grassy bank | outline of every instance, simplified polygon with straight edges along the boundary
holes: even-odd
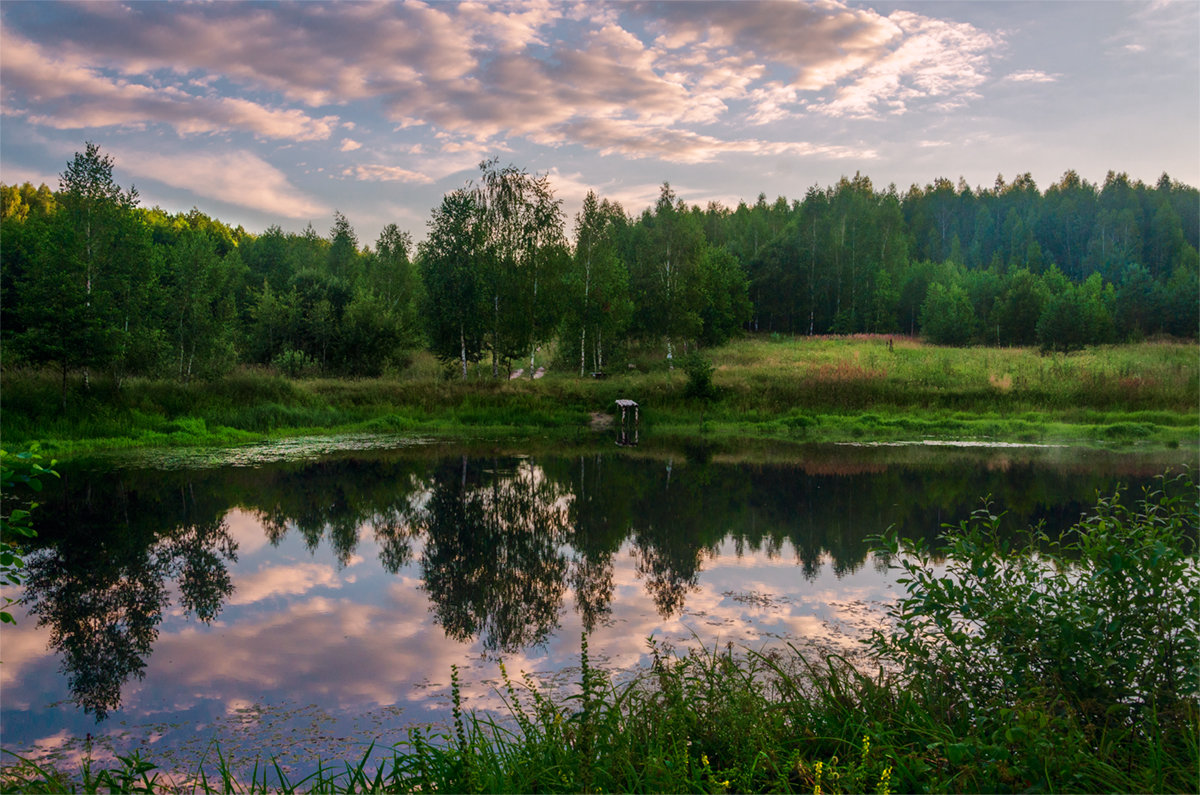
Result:
[[[175,781],[134,757],[111,769],[87,768],[75,775],[18,763],[0,774],[4,791],[235,792],[297,791],[578,792],[1195,792],[1200,790],[1200,763],[1196,616],[1200,610],[1200,572],[1196,569],[1197,491],[1189,476],[1166,478],[1145,496],[1103,498],[1086,519],[1059,539],[1040,538],[1036,530],[1014,549],[986,510],[947,532],[941,550],[893,537],[879,539],[880,562],[908,575],[891,613],[892,627],[870,641],[870,671],[835,658],[808,660],[790,647],[761,652],[714,648],[678,655],[651,645],[653,664],[632,681],[619,684],[589,660],[586,637],[581,642],[578,686],[572,694],[554,697],[501,673],[510,714],[497,718],[473,713],[460,696],[457,669],[452,672],[452,710],[443,733],[413,732],[385,756],[330,764],[305,779],[292,778],[268,761],[252,771],[231,771],[215,749],[208,764]]]
[[[47,451],[60,455],[113,447],[239,443],[299,434],[356,432],[415,433],[449,437],[577,437],[597,432],[596,414],[611,415],[616,398],[628,397],[642,404],[642,432],[684,437],[700,433],[748,438],[823,441],[953,439],[1086,444],[1193,444],[1200,435],[1200,361],[1195,344],[1162,342],[1097,348],[1069,355],[1041,355],[1033,349],[941,348],[902,338],[848,338],[776,340],[756,336],[702,352],[713,363],[715,392],[705,398],[689,396],[689,378],[681,368],[671,371],[651,352],[620,365],[604,380],[551,371],[544,378],[492,381],[483,367],[469,381],[445,380],[437,363],[421,357],[406,371],[387,378],[356,380],[312,379],[290,380],[262,371],[242,370],[214,382],[183,384],[169,381],[92,379],[90,389],[72,381],[64,412],[56,374],[5,371],[3,387],[3,433],[9,447],[40,441]]]

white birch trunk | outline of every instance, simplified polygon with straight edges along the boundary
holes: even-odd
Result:
[[[461,368],[462,380],[467,380],[467,360],[465,340],[465,331],[462,323],[460,323],[460,344]]]

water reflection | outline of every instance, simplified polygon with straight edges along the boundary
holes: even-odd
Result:
[[[450,637],[462,641],[480,638],[485,649],[510,652],[543,641],[556,624],[564,592],[568,561],[563,545],[567,540],[566,502],[570,496],[560,484],[547,479],[543,470],[526,461],[511,467],[477,461],[472,467],[464,456],[459,465],[451,462],[438,466],[431,477],[429,498],[418,524],[425,539],[421,562],[422,578],[438,622]]]
[[[50,627],[50,647],[61,655],[62,667],[78,705],[101,720],[121,703],[121,688],[130,677],[141,678],[167,604],[169,582],[178,586],[180,606],[203,622],[212,622],[233,590],[227,563],[236,560],[236,548],[219,511],[199,504],[190,485],[157,495],[152,505],[127,491],[119,479],[112,488],[94,489],[88,480],[69,515],[39,513],[44,535],[52,542],[29,557],[24,601],[41,626]]]
[[[302,463],[183,472],[67,472],[41,508],[38,547],[29,557],[29,579],[24,598],[30,617],[47,630],[76,705],[100,719],[120,706],[123,686],[144,674],[164,617],[173,607],[205,624],[216,621],[225,605],[257,604],[340,582],[334,568],[352,568],[368,548],[397,588],[415,578],[435,623],[447,638],[506,655],[548,642],[572,607],[588,632],[612,622],[615,595],[614,568],[618,554],[630,554],[638,584],[664,622],[685,613],[707,561],[721,548],[778,559],[789,550],[798,576],[811,583],[825,565],[842,578],[864,566],[869,536],[895,524],[907,534],[933,539],[942,523],[964,518],[989,493],[1015,529],[1042,518],[1051,530],[1073,522],[1117,478],[1105,469],[1069,467],[1035,459],[1021,461],[945,456],[913,466],[883,465],[861,452],[790,464],[726,465],[699,447],[676,456],[632,458],[601,455],[534,459],[514,457],[432,459],[389,453],[349,455]],[[337,635],[339,625],[385,626],[391,609],[398,625],[418,602],[411,587],[385,605],[359,605],[322,599],[284,605],[287,617],[253,631],[275,650],[304,651],[296,615],[321,615],[320,634]],[[268,566],[239,576],[237,590],[229,568],[238,562],[238,547],[227,520],[234,509],[255,517],[272,546],[296,537],[313,553],[327,547],[334,562]],[[230,630],[229,642],[254,657],[243,627]]]

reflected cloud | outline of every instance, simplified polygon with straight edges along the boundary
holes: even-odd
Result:
[[[267,546],[268,540],[257,517],[239,508],[233,508],[223,516],[230,535],[244,559]]]
[[[49,664],[54,654],[49,646],[50,631],[22,615],[19,610],[14,614],[18,622],[14,625],[4,625],[0,647],[0,689],[4,689],[4,700],[7,706],[29,707],[28,695],[17,684],[29,669],[36,667],[40,668]]]
[[[931,539],[942,523],[967,516],[986,492],[1021,526],[1044,516],[1060,523],[1078,515],[1077,505],[1133,470],[1101,475],[1047,462],[1040,451],[958,452],[839,447],[793,464],[734,465],[713,460],[676,461],[668,473],[661,459],[623,456],[443,458],[371,450],[310,460],[175,472],[65,473],[58,493],[47,494],[46,522],[30,560],[30,615],[4,633],[5,714],[27,714],[69,692],[85,708],[171,723],[186,713],[178,733],[194,735],[196,723],[294,699],[347,713],[403,705],[427,718],[445,714],[451,664],[460,665],[471,706],[497,706],[495,659],[502,654],[512,672],[530,671],[550,679],[578,664],[579,636],[586,631],[595,663],[623,671],[646,662],[648,637],[679,647],[701,644],[780,645],[851,652],[892,594],[883,573],[867,563],[867,536],[894,522],[905,534]],[[49,646],[56,651],[67,682],[52,678]],[[49,716],[13,744],[48,734]]]
[[[334,567],[322,564],[309,563],[283,566],[270,566],[253,573],[235,576],[233,593],[229,600],[230,605],[247,605],[273,597],[302,595],[317,587],[339,588],[343,580]]]

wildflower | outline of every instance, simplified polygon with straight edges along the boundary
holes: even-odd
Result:
[[[823,768],[823,764],[820,760],[815,763],[815,780],[813,792],[813,795],[821,795],[822,791],[821,784],[821,780]]]
[[[880,795],[890,795],[891,791],[890,786],[890,778],[892,770],[892,766],[888,766],[883,771],[881,775],[877,789]]]

